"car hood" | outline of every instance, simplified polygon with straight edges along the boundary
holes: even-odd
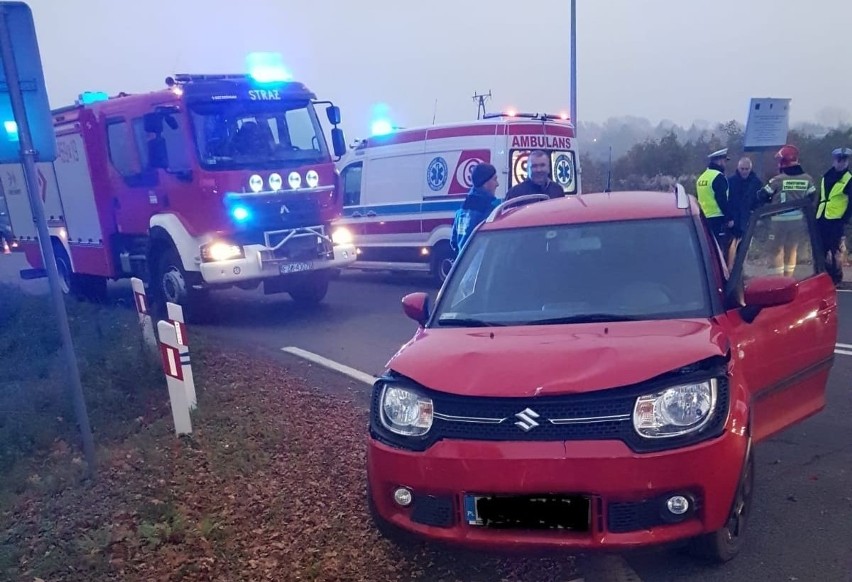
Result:
[[[422,329],[388,362],[387,367],[428,388],[459,395],[516,397],[580,393],[634,384],[710,357],[726,355],[729,345],[719,326],[704,318],[671,320],[517,327]]]

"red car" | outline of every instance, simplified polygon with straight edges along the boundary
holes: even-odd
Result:
[[[432,308],[425,292],[404,297],[404,312],[421,325],[413,337],[392,359],[373,389],[367,458],[369,502],[376,524],[385,535],[407,534],[449,544],[489,550],[621,550],[688,540],[703,554],[723,562],[739,553],[752,501],[754,445],[822,410],[837,337],[836,290],[825,270],[809,202],[766,206],[755,212],[730,273],[693,197],[680,193],[628,192],[584,195],[540,202],[538,195],[503,203],[477,230],[460,255]],[[781,276],[784,245],[795,258],[793,276]]]

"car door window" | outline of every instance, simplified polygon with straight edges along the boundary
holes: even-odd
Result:
[[[805,215],[809,207],[795,210],[781,210],[762,213],[754,217],[752,234],[743,263],[743,282],[758,277],[774,275],[791,276],[800,281],[813,277],[819,272],[815,258],[812,231],[812,223]]]

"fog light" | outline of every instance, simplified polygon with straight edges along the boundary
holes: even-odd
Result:
[[[675,515],[679,516],[684,514],[690,509],[690,501],[685,497],[680,495],[676,495],[669,498],[666,503],[668,511]]]
[[[403,507],[407,507],[412,503],[413,497],[411,492],[408,488],[401,487],[394,490],[394,501],[399,505]]]

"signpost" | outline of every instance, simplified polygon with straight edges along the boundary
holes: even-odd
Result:
[[[76,419],[81,431],[82,445],[89,475],[93,475],[95,468],[95,453],[93,440],[76,358],[42,199],[36,191],[38,183],[36,161],[52,161],[56,159],[56,144],[32,15],[30,7],[21,2],[0,2],[0,54],[3,66],[0,78],[0,163],[22,163],[27,184],[27,190],[44,262],[49,281],[52,301],[59,325],[67,368],[69,385]]]
[[[781,98],[752,98],[750,103],[749,112],[744,138],[744,151],[758,151],[783,146],[787,141],[789,126],[789,109],[791,99]]]

